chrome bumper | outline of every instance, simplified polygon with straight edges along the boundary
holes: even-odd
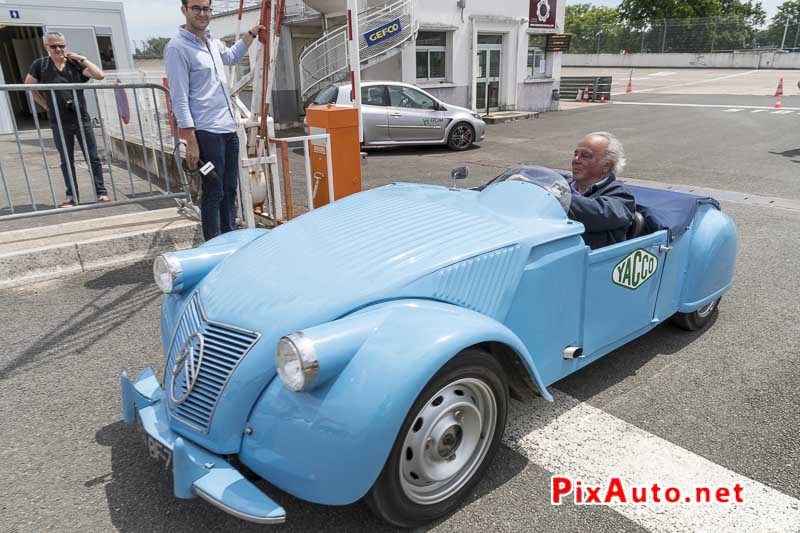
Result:
[[[166,463],[172,468],[175,496],[184,499],[200,497],[229,514],[248,521],[261,524],[278,524],[286,521],[286,513],[284,509],[261,491],[223,458],[205,450],[179,436],[170,429],[168,415],[162,389],[152,370],[148,367],[132,381],[124,371],[121,376],[121,392],[123,420],[130,426],[135,427],[139,421],[144,432],[171,453],[171,462]]]

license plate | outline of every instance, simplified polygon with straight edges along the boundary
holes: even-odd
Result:
[[[172,451],[147,433],[145,432],[141,421],[137,414],[137,428],[142,433],[149,456],[153,459],[164,464],[164,468],[168,470],[171,464]]]

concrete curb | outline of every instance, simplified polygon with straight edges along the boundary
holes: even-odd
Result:
[[[0,244],[0,289],[57,278],[88,271],[123,266],[150,258],[164,252],[193,247],[203,242],[199,222],[178,215],[171,209],[169,218],[154,218],[152,212],[138,219],[130,215],[94,220],[94,232],[83,223],[63,224],[59,235],[53,235],[50,241],[34,238],[30,247],[25,247],[25,242],[14,241],[14,236],[4,235],[5,240],[13,244]],[[51,242],[62,240],[64,234],[69,235],[70,242]],[[98,232],[107,234],[101,237],[95,237]]]

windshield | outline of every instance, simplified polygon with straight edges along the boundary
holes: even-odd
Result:
[[[532,184],[541,187],[550,193],[559,203],[567,214],[570,208],[572,195],[570,186],[564,176],[553,170],[545,167],[531,166],[513,168],[506,171],[489,182],[486,186],[505,181],[519,181]]]
[[[339,88],[332,85],[320,91],[314,99],[313,102],[314,105],[324,105],[336,103],[338,96]]]

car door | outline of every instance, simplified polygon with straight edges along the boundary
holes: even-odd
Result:
[[[584,354],[589,356],[600,351],[604,352],[614,348],[651,324],[653,319],[666,257],[667,231],[660,231],[653,234],[591,251],[588,256],[585,298],[584,340],[583,344]]]
[[[390,141],[389,127],[388,122],[388,109],[389,99],[385,85],[370,85],[361,87],[362,99],[362,112],[364,132],[364,141],[368,143],[377,143]]]
[[[436,141],[443,140],[446,122],[445,112],[437,109],[436,101],[430,96],[419,90],[408,87],[396,85],[387,85],[389,100],[388,117],[391,140],[399,142],[415,142]]]

